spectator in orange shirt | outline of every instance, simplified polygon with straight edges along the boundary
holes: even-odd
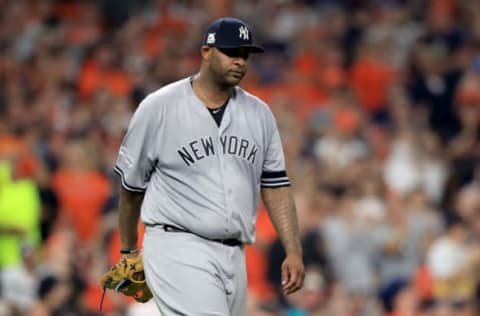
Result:
[[[360,51],[358,59],[354,63],[351,70],[351,84],[354,90],[357,94],[361,105],[369,114],[376,114],[385,111],[387,103],[387,98],[390,86],[395,78],[395,70],[384,60],[385,48],[379,44],[375,44],[365,43],[364,47]]]
[[[246,261],[249,290],[253,295],[261,301],[273,300],[274,296],[273,288],[267,279],[267,262],[266,253],[268,248],[277,237],[273,226],[268,216],[267,210],[263,206],[259,208],[257,218],[256,233],[256,244],[246,247]]]
[[[128,96],[132,90],[132,84],[131,79],[126,71],[122,70],[121,65],[119,65],[118,57],[116,53],[116,49],[110,44],[104,42],[96,51],[92,59],[87,60],[84,64],[78,82],[78,91],[81,97],[89,97],[99,90],[104,89],[117,96]]]
[[[57,193],[60,204],[60,219],[73,228],[80,242],[92,241],[97,235],[101,218],[101,214],[103,207],[106,202],[111,190],[108,180],[105,176],[95,169],[94,160],[87,148],[86,144],[78,141],[72,141],[66,145],[61,166],[59,170],[54,173],[52,181],[54,191]]]

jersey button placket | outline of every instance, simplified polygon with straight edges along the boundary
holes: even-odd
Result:
[[[225,210],[227,213],[225,217],[226,221],[225,226],[225,233],[227,236],[230,230],[229,228],[231,223],[230,205],[229,196],[229,191],[231,191],[228,187],[226,181],[228,178],[227,170],[224,156],[223,155],[219,155],[219,163],[222,183],[225,194]],[[221,136],[221,134],[218,135]]]
[[[232,196],[233,190],[232,188],[227,186],[226,189],[227,189],[226,194],[227,192],[227,201],[229,201],[229,206],[234,204],[231,202],[233,197]],[[228,207],[228,211],[229,227],[232,225],[232,221],[235,214],[232,210],[231,207]],[[227,175],[227,179],[230,179],[232,175],[230,174],[229,173],[230,169],[229,167],[225,167],[225,174]]]
[[[224,186],[226,194],[227,208],[226,206],[227,216],[227,226],[226,230],[227,236],[230,231],[230,228],[232,220],[231,207],[230,209],[231,201],[231,195],[232,189],[228,186],[228,182],[225,182]],[[222,168],[224,176],[225,176],[224,179],[229,179],[230,175],[228,173],[229,168],[227,166],[224,160],[223,159],[223,164]]]
[[[227,165],[227,161],[228,157],[225,148],[225,152],[222,151],[222,155],[219,155],[219,159],[222,176],[222,180],[224,189],[226,205],[226,225],[225,232],[227,236],[230,232],[230,228],[232,221],[231,199],[232,189],[228,187],[228,182],[230,178],[229,169]],[[227,131],[228,126],[230,125],[230,118],[229,111],[225,111],[218,133],[219,139],[225,135]]]

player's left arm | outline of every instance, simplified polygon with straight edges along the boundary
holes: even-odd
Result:
[[[262,187],[261,192],[264,203],[269,213],[270,218],[283,245],[286,252],[286,257],[282,265],[282,288],[286,294],[290,294],[296,291],[302,287],[304,279],[304,275],[303,254],[299,234],[297,215],[293,196],[289,186],[272,188],[268,187]]]
[[[275,119],[272,112],[269,111],[265,121],[265,130],[268,141],[265,150],[265,157],[262,165],[261,184],[261,190],[262,198],[267,209],[271,220],[281,241],[286,253],[286,257],[282,265],[282,286],[285,293],[290,294],[301,288],[303,284],[304,276],[303,256],[299,233],[297,214],[293,195],[291,191],[289,178],[286,172],[286,167],[282,143]]]

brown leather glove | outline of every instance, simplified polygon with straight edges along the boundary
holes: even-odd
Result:
[[[101,277],[101,284],[104,290],[109,289],[122,293],[127,296],[131,296],[138,302],[144,303],[150,300],[153,296],[146,282],[144,273],[142,257],[140,255],[133,257],[127,257],[123,258],[107,272]],[[101,301],[100,310],[103,300],[103,296]]]

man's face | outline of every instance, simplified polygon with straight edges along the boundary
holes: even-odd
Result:
[[[209,61],[210,68],[217,82],[222,85],[233,86],[238,85],[245,75],[248,67],[249,51],[244,48],[223,49],[217,48],[209,48],[209,52],[207,54],[207,58]]]

